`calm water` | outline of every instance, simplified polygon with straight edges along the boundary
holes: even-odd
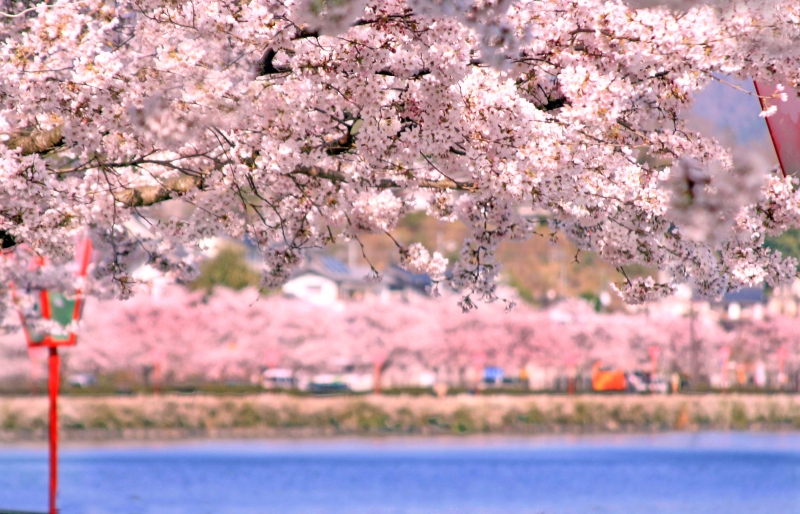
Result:
[[[138,446],[65,449],[62,453],[60,496],[61,514],[106,513],[120,514],[303,513],[558,513],[783,514],[800,513],[800,435],[709,434],[568,438],[326,441],[322,442],[217,442]],[[0,509],[46,510],[46,450],[0,448]]]

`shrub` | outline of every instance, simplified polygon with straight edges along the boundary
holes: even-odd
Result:
[[[262,421],[262,417],[252,404],[248,403],[244,403],[235,413],[232,420],[233,427],[253,427],[258,425]]]

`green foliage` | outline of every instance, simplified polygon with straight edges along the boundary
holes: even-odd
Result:
[[[405,216],[401,221],[400,224],[415,235],[426,230],[425,224],[428,216],[422,211],[413,211]]]
[[[453,412],[452,429],[453,432],[463,434],[476,432],[476,425],[471,412],[467,407],[462,407]]]
[[[582,402],[576,402],[573,408],[572,419],[572,423],[581,427],[594,425],[602,416],[599,416],[596,411],[598,406],[589,405]]]
[[[740,402],[734,402],[731,406],[731,423],[734,428],[740,430],[746,429],[748,427],[749,421],[745,405]]]
[[[358,432],[369,432],[386,430],[390,416],[381,408],[366,402],[358,402],[348,407],[340,417],[340,424],[344,426],[348,420]]]
[[[536,302],[533,292],[530,288],[525,285],[524,281],[517,277],[517,275],[513,273],[509,273],[507,281],[508,281],[508,285],[515,289],[516,289],[522,300],[529,304],[535,304]]]
[[[20,417],[19,413],[15,412],[7,412],[3,421],[2,425],[2,429],[8,431],[12,431],[18,429],[20,425]]]
[[[209,295],[215,286],[222,286],[237,290],[252,286],[258,286],[259,280],[259,274],[248,266],[243,248],[232,246],[227,246],[220,249],[215,257],[206,261],[201,265],[200,274],[196,280],[190,284],[190,288],[194,290],[204,289]]]
[[[784,257],[795,257],[800,263],[800,229],[791,229],[776,237],[767,237],[764,246],[774,250],[780,251]]]
[[[555,402],[550,401],[507,398],[500,401],[478,397],[468,401],[453,399],[407,398],[401,403],[374,398],[344,398],[333,401],[288,399],[284,401],[270,395],[265,397],[251,396],[246,398],[216,397],[153,397],[144,402],[103,398],[96,401],[81,398],[60,420],[67,437],[76,432],[94,432],[101,437],[124,437],[124,429],[168,429],[190,437],[213,435],[212,429],[248,429],[261,436],[306,436],[398,434],[472,434],[484,432],[525,433],[573,433],[684,430],[741,430],[754,429],[779,430],[800,428],[800,403],[780,397],[755,396],[747,400],[719,396],[702,402],[676,401],[674,397],[633,397],[627,401],[620,401],[597,395],[587,395]],[[25,438],[46,436],[47,418],[38,411],[25,413],[5,407],[0,402],[0,436]],[[144,437],[160,437],[157,431]],[[77,436],[81,440],[91,434]]]
[[[262,421],[262,417],[252,404],[248,403],[244,403],[239,409],[233,417],[233,421],[232,422],[234,427],[253,427],[258,425]]]
[[[599,312],[602,307],[599,296],[590,291],[585,291],[578,296],[591,304],[595,311]]]
[[[176,402],[168,402],[161,413],[160,426],[167,428],[183,428],[190,427],[191,425],[186,418],[185,414]]]
[[[102,404],[95,407],[93,414],[90,419],[88,425],[91,428],[95,429],[116,430],[122,428],[123,424],[118,414],[117,410],[106,404]]]

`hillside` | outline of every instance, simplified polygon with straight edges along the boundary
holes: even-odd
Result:
[[[573,297],[580,296],[595,301],[600,293],[608,290],[609,282],[623,282],[623,277],[615,268],[603,262],[590,252],[580,252],[560,234],[553,235],[545,224],[537,230],[538,235],[527,241],[506,243],[501,246],[497,260],[503,263],[501,277],[504,283],[517,289],[522,299],[533,304],[542,304],[556,297]],[[417,240],[428,248],[440,252],[453,262],[458,259],[459,245],[467,231],[461,223],[443,223],[420,212],[415,212],[403,219],[391,235],[404,245]],[[375,234],[361,237],[365,252],[377,269],[382,269],[398,260],[397,249],[390,237]],[[355,262],[360,265],[366,265],[360,247],[341,244],[333,248],[331,253],[346,262]],[[629,276],[635,276],[645,273],[646,269],[638,266],[625,269]]]

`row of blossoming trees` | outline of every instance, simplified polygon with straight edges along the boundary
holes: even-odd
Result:
[[[453,300],[412,297],[408,303],[387,303],[376,300],[344,304],[336,310],[278,296],[263,298],[250,289],[239,292],[219,288],[210,298],[173,286],[154,299],[142,296],[123,302],[89,302],[80,344],[67,353],[68,372],[87,372],[108,376],[123,371],[140,381],[144,369],[157,365],[166,380],[176,383],[207,381],[246,381],[266,367],[286,367],[305,374],[340,371],[345,364],[369,374],[376,359],[385,358],[384,385],[414,385],[420,373],[435,373],[438,380],[463,385],[472,367],[500,366],[513,375],[529,364],[564,372],[573,367],[586,371],[598,360],[629,370],[649,368],[648,347],[655,345],[662,349],[660,368],[663,372],[690,372],[692,365],[689,317],[667,314],[598,314],[582,303],[572,300],[541,311],[522,305],[508,313],[493,303],[464,315]],[[699,359],[704,373],[713,374],[718,368],[718,349],[730,345],[734,361],[753,363],[762,360],[774,371],[777,350],[784,346],[791,355],[800,355],[800,340],[794,328],[795,318],[774,317],[765,321],[746,322],[729,331],[708,316],[698,316],[694,331],[702,344]],[[32,370],[20,333],[0,338],[0,381],[25,381]],[[43,357],[33,354],[34,368],[45,365]],[[789,359],[786,370],[792,372],[800,363]]]

